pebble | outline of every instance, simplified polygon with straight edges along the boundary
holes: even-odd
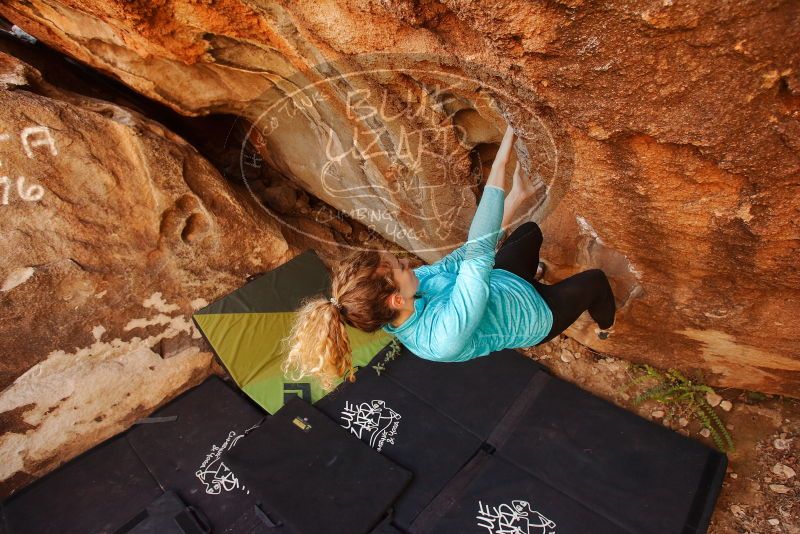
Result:
[[[792,441],[792,439],[786,439],[778,438],[773,441],[774,448],[780,450],[788,450]]]
[[[687,418],[681,417],[678,422],[681,427],[684,427],[688,425],[689,423],[690,422],[686,419]]]
[[[739,474],[731,472],[733,473],[730,473],[730,477],[734,479],[737,479]]]
[[[735,504],[730,506],[730,509],[732,513],[733,513],[735,517],[740,518],[744,517],[745,513],[744,509],[739,505]]]
[[[704,428],[700,431],[700,435],[701,435],[706,438],[710,436],[710,431],[708,428]]]
[[[722,409],[726,411],[730,411],[732,407],[732,403],[728,400],[724,400],[719,403],[719,405]]]
[[[772,472],[777,475],[781,476],[782,478],[787,479],[794,477],[796,474],[795,470],[788,466],[784,464],[780,463],[776,463],[772,468]]]
[[[770,490],[777,493],[784,494],[788,493],[790,490],[790,488],[782,484],[770,484],[769,486]]]
[[[768,518],[768,523],[773,526],[776,526],[780,524],[780,523],[779,519],[774,518],[770,518],[769,520]]]
[[[653,410],[650,415],[654,418],[660,418],[664,417],[665,413],[663,410]]]
[[[721,396],[715,393],[710,392],[706,392],[706,399],[711,406],[715,407],[720,404],[722,400]]]
[[[568,352],[570,351],[563,350],[561,354],[560,359],[564,362],[566,363],[570,363],[573,359],[571,353]]]

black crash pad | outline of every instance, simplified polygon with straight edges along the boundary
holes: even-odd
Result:
[[[485,450],[559,492],[568,499],[605,518],[623,532],[705,532],[718,496],[727,463],[725,455],[707,446],[630,412],[554,376],[516,351],[504,350],[461,364],[441,364],[418,358],[404,348],[399,356],[380,365],[383,373],[455,421],[476,432],[486,441]]]
[[[391,361],[385,348],[361,371],[355,383],[344,383],[314,406],[297,397],[256,427],[263,414],[248,400],[215,377],[154,413],[149,419],[162,422],[140,425],[75,459],[2,503],[4,525],[9,534],[32,532],[114,532],[167,490],[175,489],[183,499],[214,520],[216,532],[295,534],[323,532],[507,532],[524,518],[527,532],[705,533],[718,495],[728,459],[724,454],[619,407],[554,376],[516,351],[500,351],[470,362],[439,364],[421,359],[404,350]],[[345,402],[352,417],[363,411],[376,420],[378,427],[358,437],[341,426]],[[396,508],[393,522],[384,520],[392,507]]]
[[[173,491],[167,491],[152,502],[139,514],[113,534],[211,534],[211,526],[206,517],[199,511],[189,506]]]
[[[410,481],[412,475],[360,441],[313,406],[299,397],[294,397],[256,429],[240,440],[236,447],[223,454],[223,459],[242,479],[252,494],[259,498],[271,517],[301,534],[314,534],[324,532],[363,533],[378,525],[397,497]]]
[[[459,474],[439,497],[417,520],[411,530],[416,534],[443,534],[477,532],[493,534],[555,534],[568,533],[619,534],[627,531],[568,496],[498,456],[481,453]],[[637,534],[653,534],[666,531],[641,531]]]
[[[400,354],[386,364],[384,374],[472,432],[482,440],[486,440],[516,399],[538,373],[545,372],[542,366],[514,350],[507,349],[465,362],[434,362],[417,357],[403,346]]]
[[[156,498],[162,494],[162,490],[132,449],[123,434],[100,444],[38,480],[3,502],[2,509],[8,534],[28,534],[57,533],[62,534],[111,533],[122,526]]]
[[[457,472],[481,448],[481,440],[417,397],[368,365],[357,372],[355,382],[346,382],[315,404],[318,408],[351,433],[394,462],[414,473],[414,478],[394,505],[395,524],[407,528],[417,515]]]
[[[152,414],[149,419],[164,421],[136,425],[127,434],[130,444],[163,488],[175,490],[188,505],[198,508],[206,515],[216,531],[231,524],[257,502],[241,484],[237,473],[231,471],[221,458],[223,452],[235,447],[247,430],[256,426],[266,415],[261,409],[239,391],[216,376],[211,376],[200,385],[185,392]]]
[[[256,404],[215,375],[198,386],[183,393],[127,431],[85,453],[27,487],[3,503],[2,508],[10,534],[53,532],[114,532],[122,527],[129,528],[134,520],[171,490],[208,520],[214,532],[223,532],[249,513],[253,513],[258,502],[239,482],[238,477],[220,459],[221,454],[235,445],[245,432],[259,423],[266,415]]]
[[[508,425],[508,431],[496,434],[497,454],[632,532],[695,532],[706,529],[727,464],[727,457],[703,444],[621,408],[570,383],[548,375],[542,375],[544,379],[526,394]]]
[[[224,534],[298,534],[292,529],[287,525],[275,520],[267,515],[263,510],[260,505],[255,505],[250,507],[233,523],[224,530]]]

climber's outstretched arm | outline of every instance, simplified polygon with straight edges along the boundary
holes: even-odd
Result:
[[[495,262],[496,245],[500,234],[505,192],[504,175],[514,136],[512,129],[508,126],[471,225],[460,266],[449,299],[440,309],[432,329],[432,338],[436,340],[439,348],[438,359],[442,361],[458,361],[464,357],[465,350],[478,327],[486,309],[490,293],[489,279]]]
[[[505,183],[505,167],[509,158],[514,139],[514,133],[512,127],[508,126],[495,159],[484,190],[485,195],[488,187],[495,187],[501,189],[500,199],[504,199],[506,194]],[[418,276],[426,276],[442,271],[447,271],[456,273],[460,271],[462,261],[466,255],[469,243],[465,243],[436,262],[430,265],[424,265],[414,269]],[[478,237],[480,233],[474,233],[472,227],[483,228],[487,227],[487,222],[482,221],[477,224],[474,219],[468,240]],[[481,210],[476,211],[475,217],[486,219],[487,215],[482,214],[489,209],[485,207],[482,213]],[[502,218],[502,201],[500,214]],[[489,195],[498,194],[494,192]]]
[[[506,193],[505,180],[505,168],[509,160],[515,136],[512,127],[509,125],[506,130],[498,151],[493,162],[487,182],[485,186],[493,186],[501,189]]]

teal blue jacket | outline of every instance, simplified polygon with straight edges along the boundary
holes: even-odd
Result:
[[[468,234],[467,242],[436,262],[413,269],[420,282],[413,312],[400,326],[384,325],[383,330],[393,335],[417,356],[434,361],[466,361],[501,349],[532,346],[546,337],[552,326],[552,313],[544,300],[529,282],[515,274],[503,269],[494,269],[496,247],[502,231],[501,227],[504,205],[504,190],[494,186],[485,186]]]

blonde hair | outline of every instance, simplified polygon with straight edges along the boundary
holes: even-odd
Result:
[[[317,295],[303,299],[290,332],[283,340],[287,355],[281,368],[287,378],[297,380],[309,376],[316,380],[325,392],[331,390],[340,378],[355,381],[352,365],[352,349],[347,335],[346,324],[366,332],[374,332],[395,319],[398,311],[389,307],[387,298],[398,289],[392,276],[391,265],[375,250],[354,252],[340,263],[332,277],[331,294],[338,302],[338,307],[326,297]]]

